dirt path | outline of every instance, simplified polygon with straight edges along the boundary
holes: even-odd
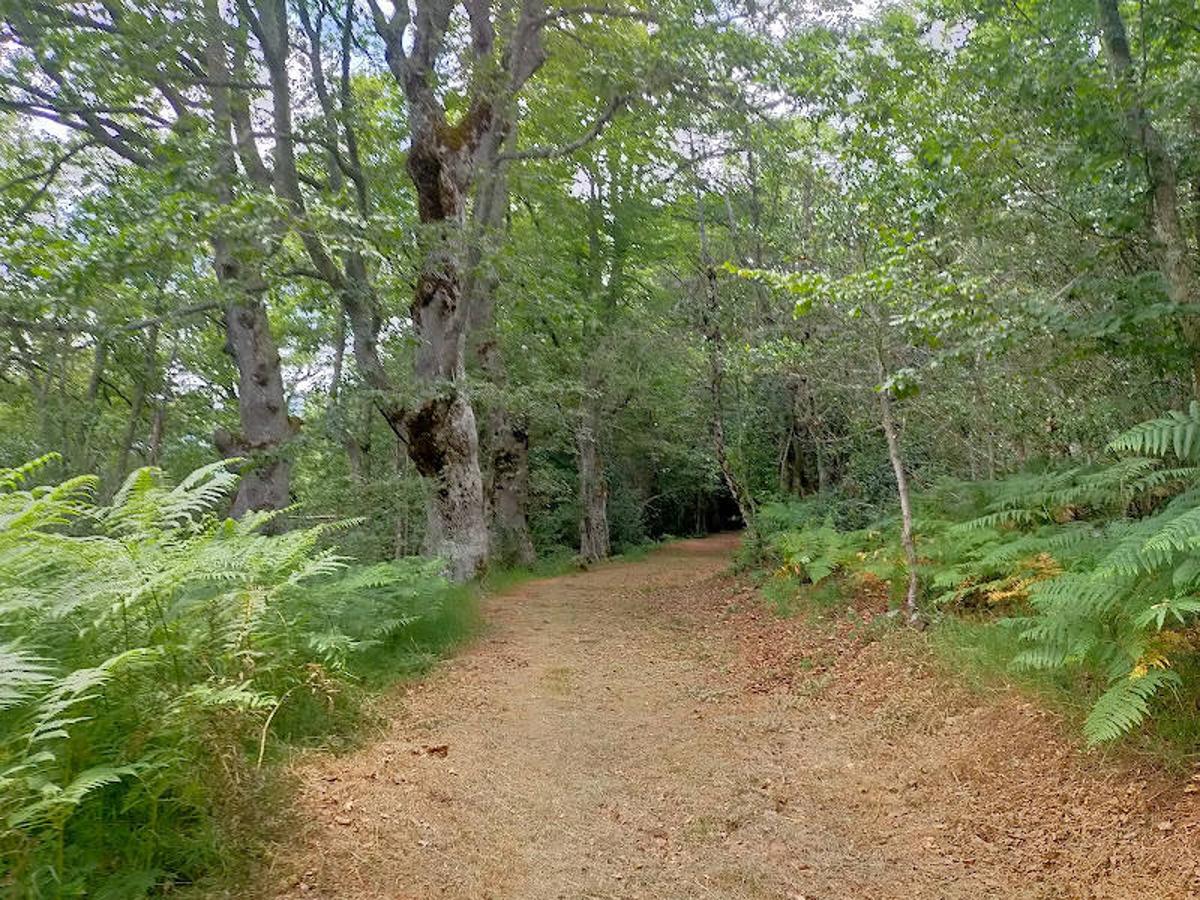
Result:
[[[849,624],[837,631],[772,619],[725,570],[734,539],[719,537],[670,545],[645,560],[528,584],[488,601],[488,634],[422,684],[388,703],[395,724],[376,744],[342,758],[318,757],[303,765],[300,811],[308,826],[271,864],[271,894],[276,897],[373,898],[937,898],[1200,897],[1200,827],[1189,783],[1161,780],[1077,753],[1065,742],[1057,722],[1013,697],[972,698],[890,647],[866,640]]]

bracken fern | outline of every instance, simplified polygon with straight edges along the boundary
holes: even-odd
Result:
[[[0,472],[0,890],[28,897],[134,896],[177,881],[193,881],[220,865],[217,839],[237,818],[256,782],[251,763],[266,747],[270,725],[287,719],[287,708],[316,693],[328,700],[352,674],[353,658],[367,646],[381,646],[438,609],[448,592],[433,563],[397,562],[353,570],[330,546],[330,536],[350,522],[267,535],[271,513],[253,513],[236,522],[219,514],[237,478],[223,462],[204,467],[173,486],[154,468],[134,471],[106,507],[93,502],[96,479],[84,476],[53,485],[32,486],[51,459]]]
[[[918,497],[916,527],[925,612],[1000,611],[1008,615],[999,626],[1016,635],[1017,648],[1010,663],[1015,669],[1091,672],[1108,682],[1085,722],[1084,733],[1090,743],[1110,741],[1140,726],[1176,688],[1197,692],[1178,672],[1174,662],[1197,656],[1194,638],[1200,611],[1200,484],[1200,404],[1192,403],[1187,412],[1174,412],[1131,429],[1111,442],[1112,451],[1130,455],[1105,464],[1032,470],[987,483],[944,482]],[[867,531],[838,532],[828,523],[777,509],[767,521],[778,533],[767,538],[784,563],[783,572],[807,574],[814,582],[842,570],[869,569],[889,579],[905,577],[896,553],[896,522],[883,520]],[[800,510],[820,508],[810,500]]]

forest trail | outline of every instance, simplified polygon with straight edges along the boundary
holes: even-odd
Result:
[[[424,681],[385,702],[391,725],[373,744],[340,758],[316,754],[300,764],[299,832],[269,866],[266,897],[397,898],[1023,898],[1200,896],[1200,825],[1190,784],[1085,755],[1070,746],[1061,722],[1009,693],[971,695],[932,671],[925,653],[897,654],[891,640],[921,642],[917,636],[872,641],[869,627],[848,621],[834,629],[774,618],[727,569],[735,536],[674,543],[641,560],[521,585],[487,601],[487,634]]]

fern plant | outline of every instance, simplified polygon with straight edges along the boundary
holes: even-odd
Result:
[[[1062,575],[1036,585],[1030,593],[1035,615],[1018,624],[1026,647],[1013,662],[1017,667],[1046,669],[1085,666],[1102,673],[1110,684],[1088,717],[1084,731],[1092,744],[1113,739],[1141,723],[1152,710],[1152,701],[1167,689],[1181,685],[1178,676],[1170,669],[1174,655],[1195,653],[1187,633],[1200,609],[1200,518],[1195,515],[1200,495],[1190,490],[1155,514],[1140,520],[1119,520],[1105,525],[1088,545],[1089,552],[1073,561]]]
[[[1199,652],[1195,643],[1200,607],[1200,404],[1192,403],[1187,412],[1174,412],[1135,427],[1111,442],[1110,449],[1124,455],[1107,464],[1031,470],[986,483],[944,481],[918,497],[916,522],[925,610],[1009,616],[998,625],[1015,636],[1014,669],[1075,672],[1106,684],[1083,725],[1089,743],[1109,742],[1138,727],[1178,691],[1194,695],[1200,687],[1185,680]],[[822,506],[811,502],[767,511],[764,520],[777,526],[771,542],[781,563],[779,575],[818,582],[839,572],[866,570],[887,579],[901,578],[895,523],[884,521],[865,531],[840,531],[812,514]]]
[[[328,539],[349,522],[266,535],[271,513],[255,513],[233,522],[219,514],[237,478],[223,462],[204,467],[173,486],[154,468],[133,472],[107,507],[93,502],[96,480],[88,475],[52,485],[33,486],[49,458],[0,473],[0,862],[19,897],[124,895],[179,880],[193,881],[220,860],[214,841],[240,815],[272,727],[305,695],[337,693],[337,681],[350,678],[349,658],[367,647],[397,640],[450,595],[430,564],[397,563],[349,570]]]
[[[1020,477],[1001,484],[985,513],[950,530],[996,536],[967,556],[967,568],[996,574],[995,563],[1043,560],[1038,572],[1008,570],[1030,602],[1031,614],[1009,620],[1022,645],[1012,664],[1019,669],[1074,669],[1098,673],[1108,684],[1083,724],[1088,743],[1108,742],[1138,727],[1171,690],[1185,686],[1172,666],[1175,659],[1196,654],[1190,635],[1200,609],[1200,489],[1193,487],[1199,470],[1192,464],[1200,450],[1200,405],[1193,403],[1187,413],[1172,413],[1133,428],[1110,443],[1115,452],[1137,453],[1107,466]],[[997,584],[965,581],[953,586],[960,596],[965,588],[995,588]]]
[[[776,536],[774,542],[776,550],[783,561],[783,572],[799,577],[814,584],[818,584],[835,573],[861,562],[866,551],[878,537],[878,533],[869,530],[853,531],[839,531],[828,521],[818,526],[796,531],[786,531]]]

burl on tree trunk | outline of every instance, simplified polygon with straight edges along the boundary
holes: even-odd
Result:
[[[404,410],[400,431],[407,442],[408,454],[421,474],[432,481],[426,547],[429,553],[447,558],[454,579],[467,580],[482,571],[488,559],[489,539],[485,516],[476,419],[466,389],[466,328],[469,312],[463,308],[463,223],[466,193],[470,189],[474,146],[491,113],[482,105],[451,129],[436,119],[415,131],[408,161],[410,175],[417,190],[419,215],[425,228],[423,262],[414,293],[412,316],[419,342],[415,362],[416,382],[424,393],[419,402]]]

